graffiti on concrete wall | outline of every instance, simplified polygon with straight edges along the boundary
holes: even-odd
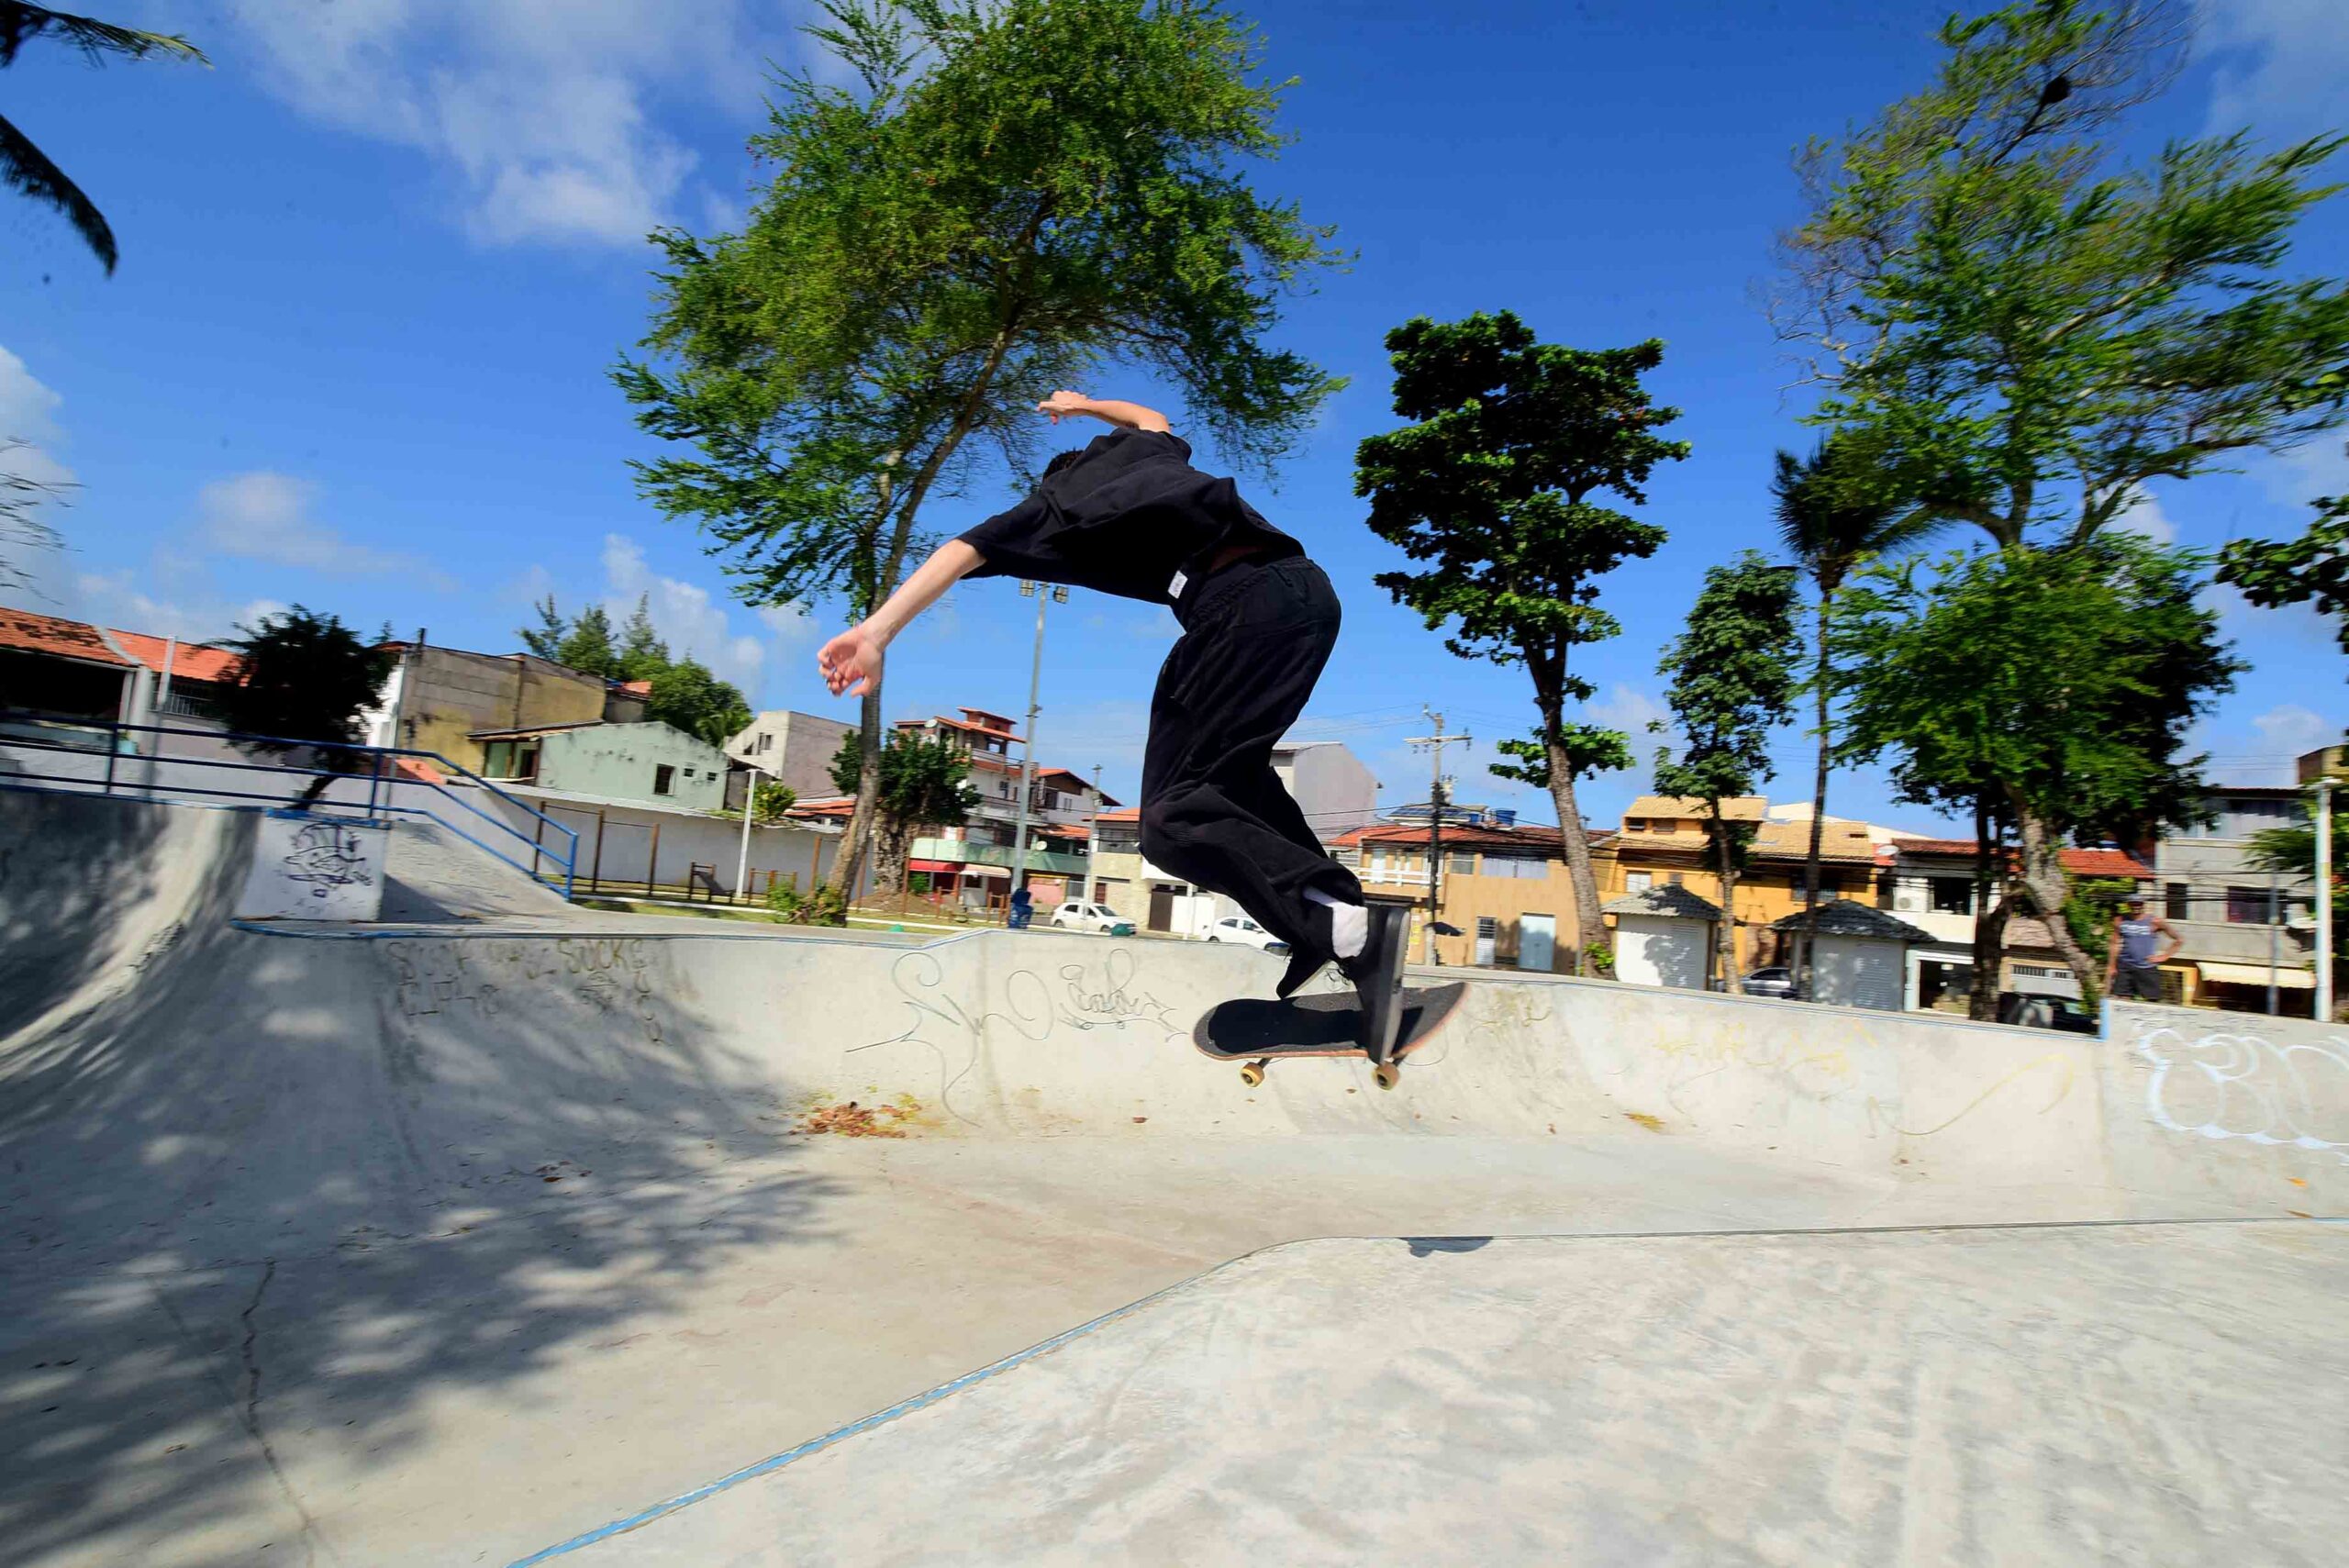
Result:
[[[553,940],[402,940],[384,944],[395,973],[394,1005],[406,1020],[462,1012],[483,1019],[500,1016],[507,994],[520,984],[530,984],[533,1003],[548,995],[548,986],[595,1014],[627,1021],[651,1046],[664,1043],[658,987],[644,940],[634,938],[565,938]]]
[[[1001,1007],[970,1007],[949,984],[946,969],[935,953],[921,949],[903,953],[891,967],[891,984],[910,1015],[906,1028],[896,1034],[850,1048],[851,1054],[904,1044],[919,1048],[935,1057],[939,1075],[933,1101],[962,1121],[972,1121],[956,1104],[956,1093],[974,1070],[992,1028],[1033,1043],[1046,1041],[1061,1027],[1083,1032],[1108,1030],[1157,1040],[1188,1034],[1188,1024],[1178,1021],[1173,1006],[1139,983],[1139,962],[1130,950],[1113,948],[1099,960],[1056,965],[1049,974],[1030,967],[1014,968],[1004,979]]]
[[[2349,1163],[2349,1039],[2337,1034],[2327,1040],[2301,1040],[2239,1028],[2167,1027],[2148,1017],[2138,1021],[2133,1049],[2151,1067],[2146,1094],[2148,1116],[2171,1132],[2337,1152]]]

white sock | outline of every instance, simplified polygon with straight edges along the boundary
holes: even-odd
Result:
[[[1318,890],[1308,890],[1306,895],[1308,900],[1330,908],[1332,930],[1332,947],[1335,956],[1341,959],[1358,956],[1367,944],[1367,910],[1364,905],[1343,903]]]

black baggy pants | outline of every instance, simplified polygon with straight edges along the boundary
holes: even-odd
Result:
[[[1185,630],[1163,666],[1152,698],[1140,808],[1141,849],[1148,862],[1200,887],[1230,897],[1293,951],[1284,995],[1330,961],[1329,921],[1305,895],[1314,889],[1346,903],[1364,901],[1357,877],[1328,856],[1314,828],[1272,768],[1272,751],[1308,702],[1340,631],[1341,607],[1324,573],[1302,554],[1275,560],[1242,560],[1191,586],[1175,608]]]

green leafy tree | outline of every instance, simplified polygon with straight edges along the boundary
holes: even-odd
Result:
[[[1774,773],[1768,755],[1769,733],[1793,717],[1802,643],[1796,628],[1797,569],[1770,563],[1750,550],[1731,562],[1709,568],[1682,634],[1669,646],[1658,670],[1671,678],[1664,700],[1685,741],[1677,757],[1659,751],[1653,783],[1660,794],[1703,800],[1721,893],[1720,958],[1724,990],[1731,988],[1742,970],[1735,917],[1735,893],[1753,830],[1751,825],[1724,818],[1723,801],[1750,795]]]
[[[2312,602],[2317,610],[2336,619],[2336,638],[2344,652],[2349,652],[2349,495],[2317,499],[2318,517],[2299,538],[2288,540],[2234,540],[2220,552],[2217,579],[2236,587],[2253,605],[2269,607]]]
[[[13,64],[25,44],[44,37],[78,50],[91,64],[100,64],[110,54],[139,59],[154,54],[209,63],[202,52],[182,37],[138,30],[14,0],[0,0],[0,69]],[[110,275],[119,261],[114,231],[95,205],[18,127],[0,117],[0,183],[61,213]]]
[[[624,359],[614,373],[644,429],[691,450],[638,464],[640,490],[670,516],[708,529],[749,603],[840,599],[859,617],[895,589],[931,496],[958,492],[989,456],[1029,472],[1037,399],[1114,362],[1163,375],[1219,448],[1246,464],[1266,466],[1293,444],[1339,383],[1295,353],[1265,347],[1283,295],[1341,258],[1290,204],[1260,198],[1243,177],[1244,164],[1277,153],[1280,85],[1261,79],[1253,33],[1217,5],[1116,0],[824,0],[828,24],[812,30],[855,75],[847,86],[796,76],[779,83],[770,127],[751,147],[775,172],[740,233],[704,239],[672,229],[656,236],[666,260],[644,360]],[[863,770],[841,875],[852,884],[880,785],[882,691],[877,681],[863,701]]]
[[[642,595],[622,628],[613,673],[614,678],[626,681],[652,680],[670,667],[672,662],[667,645],[656,633],[649,617],[649,595]]]
[[[915,731],[893,730],[883,751],[876,824],[875,891],[887,895],[902,889],[910,843],[922,828],[961,826],[981,801],[980,794],[966,784],[972,766],[968,751],[949,737],[930,738]],[[862,775],[863,755],[857,734],[846,734],[829,766],[834,784],[845,795]]]
[[[540,624],[518,631],[529,652],[573,669],[607,680],[620,679],[620,661],[614,646],[609,616],[601,606],[593,605],[568,620],[561,613],[552,594],[532,606]]]
[[[2183,61],[2177,7],[2025,0],[1942,28],[1945,57],[1935,82],[1835,142],[1813,142],[1798,156],[1809,212],[1781,240],[1787,286],[1773,305],[1774,322],[1822,394],[1813,419],[1836,430],[1840,488],[1854,500],[1909,499],[1932,516],[1979,526],[2005,553],[2081,550],[2144,499],[2149,480],[2188,480],[2249,451],[2283,450],[2335,424],[2349,395],[2349,287],[2284,273],[2296,225],[2337,187],[2318,183],[2318,169],[2343,143],[2330,135],[2255,154],[2244,135],[2168,142],[2147,162],[2120,168],[2111,143],[2131,113],[2165,90]],[[1971,786],[1980,839],[2007,817],[2046,912],[2061,904],[2051,856],[2072,823],[2096,818],[2108,803],[2048,795],[2043,786],[2079,775],[2054,768],[2016,791]],[[2070,706],[2071,665],[2039,662],[2023,667],[2045,714]],[[2168,753],[2157,752],[2088,776],[2164,775]],[[2197,700],[2185,689],[2154,695],[2149,712]],[[1908,739],[1927,753],[1944,750],[1929,728]],[[1952,648],[1968,674],[1986,655]]]
[[[2060,551],[1990,550],[1865,567],[1841,598],[1830,627],[1844,712],[1839,759],[1869,762],[1888,752],[1898,798],[1973,815],[1984,850],[1981,874],[2001,876],[2009,895],[1977,929],[1975,1017],[1989,1018],[1995,1002],[1996,934],[2011,906],[2042,918],[2086,997],[2096,995],[2101,976],[2064,917],[2072,891],[2059,857],[2066,841],[2139,843],[2166,825],[2199,820],[2200,757],[2184,754],[2187,731],[2242,668],[2218,639],[2215,613],[2198,600],[2203,557],[2115,532]],[[2008,828],[2017,836],[2011,862],[2002,845]]]
[[[797,799],[796,791],[781,782],[773,780],[759,780],[755,785],[753,803],[754,820],[761,825],[772,826],[783,822]]]
[[[1776,306],[1781,334],[1802,347],[1823,396],[1816,414],[1852,454],[1842,484],[1865,495],[1919,499],[1933,515],[1979,525],[1999,546],[2080,543],[2130,511],[2151,479],[2186,480],[2247,450],[2277,450],[2332,426],[2349,395],[2349,287],[2283,275],[2293,231],[2302,216],[2339,187],[2317,183],[2317,171],[2343,140],[2323,136],[2255,156],[2243,136],[2168,142],[2148,164],[2115,170],[2105,132],[2165,87],[2181,57],[2173,7],[2125,5],[2097,10],[2076,0],[2028,0],[1943,28],[1946,56],[1937,82],[1835,143],[1814,143],[1800,155],[1810,210],[1781,243],[1790,285]]]
[[[313,777],[296,800],[306,807],[318,798],[336,777],[364,766],[365,757],[340,748],[362,740],[362,712],[375,703],[395,660],[379,643],[372,646],[330,614],[318,615],[298,605],[287,611],[262,617],[255,626],[238,626],[239,637],[218,644],[239,655],[234,680],[224,684],[218,697],[218,713],[230,730],[244,736],[268,738],[246,742],[248,749],[264,756],[281,757],[319,744],[311,764],[324,771]]]
[[[651,690],[646,707],[646,719],[668,724],[720,749],[751,724],[753,715],[739,688],[716,677],[707,668],[689,657],[666,666],[650,676]]]
[[[1531,741],[1504,743],[1514,776],[1546,786],[1557,812],[1574,892],[1577,968],[1602,936],[1588,835],[1575,797],[1575,781],[1627,755],[1621,734],[1566,720],[1566,704],[1586,701],[1595,688],[1570,667],[1575,648],[1618,635],[1619,622],[1597,605],[1598,579],[1627,559],[1653,555],[1665,531],[1593,499],[1609,492],[1640,505],[1654,465],[1686,457],[1688,446],[1654,434],[1679,413],[1653,404],[1640,378],[1662,361],[1660,341],[1594,352],[1540,343],[1516,315],[1505,312],[1443,324],[1419,317],[1391,331],[1386,340],[1395,374],[1393,411],[1413,424],[1362,441],[1357,451],[1355,493],[1371,500],[1367,527],[1420,567],[1379,574],[1377,584],[1434,628],[1450,627],[1445,646],[1457,656],[1526,667],[1539,722]]]
[[[1815,590],[1814,667],[1809,684],[1814,701],[1818,741],[1810,829],[1805,864],[1803,951],[1806,975],[1814,944],[1832,741],[1828,626],[1834,599],[1855,567],[1874,556],[1896,553],[1915,546],[1945,524],[1929,511],[1872,495],[1868,485],[1839,484],[1833,443],[1822,441],[1808,459],[1782,450],[1776,455],[1773,489],[1781,546],[1798,564]]]

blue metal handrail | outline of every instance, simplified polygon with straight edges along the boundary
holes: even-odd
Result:
[[[323,798],[309,803],[310,810],[361,811],[366,816],[407,815],[433,821],[512,868],[551,886],[557,880],[538,868],[539,858],[561,863],[560,885],[566,900],[573,895],[578,846],[577,831],[435,751],[333,741],[319,741],[0,709],[0,725],[23,724],[40,729],[77,729],[106,736],[106,767],[102,780],[69,773],[17,773],[0,776],[0,789],[63,794],[55,784],[98,785],[99,794],[115,795],[126,735],[182,736],[248,750],[334,752],[372,761],[372,765],[322,768],[205,757],[132,751],[129,755],[151,762],[287,777],[369,778],[365,806]],[[445,782],[413,773],[392,781],[440,796],[530,849],[532,863],[529,865],[426,806],[401,804],[383,788],[393,760],[404,757],[429,762],[457,781],[483,789],[564,838],[562,852],[450,790]],[[152,781],[121,786],[166,796],[201,796],[289,805],[283,795]],[[32,734],[0,732],[0,746],[86,754],[95,749]]]

